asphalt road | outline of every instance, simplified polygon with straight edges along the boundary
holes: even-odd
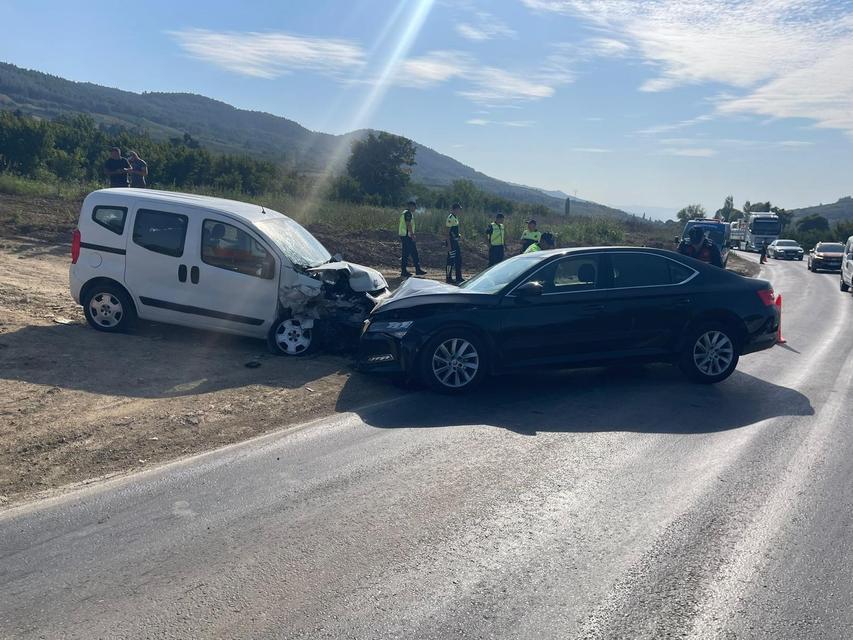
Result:
[[[771,262],[763,273],[784,296],[783,329],[789,344],[743,358],[737,373],[715,388],[692,386],[666,365],[616,371],[599,369],[500,379],[468,399],[446,399],[423,393],[260,439],[0,514],[0,638],[666,638],[852,638],[853,628],[853,296],[840,294],[836,274],[810,274],[802,263]]]

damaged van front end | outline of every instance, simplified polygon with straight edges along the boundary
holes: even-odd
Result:
[[[288,355],[303,355],[314,350],[319,346],[335,351],[345,351],[355,347],[361,326],[375,306],[389,295],[388,284],[382,274],[373,269],[343,261],[333,261],[314,267],[304,269],[282,268],[279,289],[280,319],[271,332],[270,342],[275,351]]]

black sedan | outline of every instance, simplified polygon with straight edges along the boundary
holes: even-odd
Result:
[[[420,380],[440,391],[459,392],[473,388],[488,374],[517,371],[524,368],[573,367],[618,363],[663,361],[678,364],[690,379],[708,384],[722,381],[733,372],[741,355],[774,346],[779,320],[773,289],[767,281],[747,278],[669,251],[651,248],[604,248],[560,249],[516,256],[490,268],[458,287],[420,279],[410,279],[373,310],[364,327],[359,345],[359,369]]]

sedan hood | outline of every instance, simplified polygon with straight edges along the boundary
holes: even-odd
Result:
[[[387,288],[387,282],[381,273],[371,268],[343,261],[331,262],[309,269],[310,272],[319,274],[321,276],[342,271],[346,271],[348,275],[350,288],[355,292],[361,293],[381,291]]]
[[[461,291],[456,286],[422,278],[416,278],[412,277],[403,282],[390,296],[389,300],[398,300],[418,295],[441,293],[453,293]]]

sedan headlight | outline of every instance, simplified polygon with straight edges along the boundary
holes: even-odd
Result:
[[[404,337],[413,323],[413,321],[373,321],[368,325],[367,332],[375,333],[375,332],[388,334],[396,338],[400,338]]]

